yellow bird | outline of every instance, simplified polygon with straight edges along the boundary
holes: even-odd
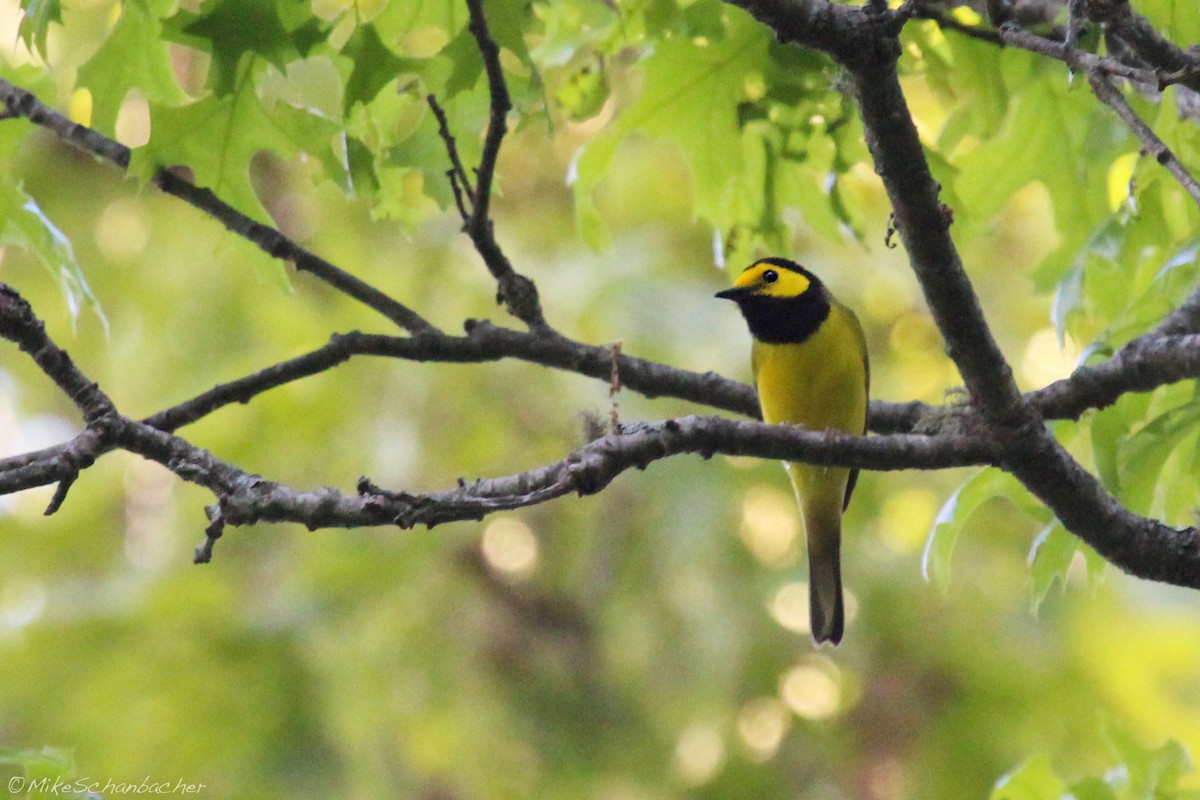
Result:
[[[837,300],[814,274],[796,263],[782,258],[764,258],[744,269],[731,288],[715,296],[737,302],[753,337],[752,366],[763,418],[767,423],[800,425],[812,431],[838,430],[854,434],[866,433],[869,382],[869,364],[864,334],[855,313]],[[840,643],[845,628],[840,561],[841,516],[847,506],[857,478],[857,470],[785,462],[798,501],[806,532],[809,566],[811,632],[816,642]]]

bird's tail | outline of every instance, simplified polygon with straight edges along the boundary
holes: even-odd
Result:
[[[846,616],[841,597],[841,536],[825,537],[816,536],[809,532],[809,618],[812,629],[812,638],[816,639],[816,643],[828,642],[834,644],[841,642],[841,634],[846,624]]]
[[[841,512],[840,503],[832,508],[823,508],[816,504],[810,504],[804,509],[809,563],[810,617],[812,635],[818,644],[828,641],[835,646],[842,640],[844,626],[843,592],[840,563],[840,540]]]

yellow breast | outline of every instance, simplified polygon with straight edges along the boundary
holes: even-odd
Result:
[[[783,423],[798,424],[815,431],[835,429],[857,434],[865,432],[868,388],[865,341],[858,320],[850,310],[835,301],[832,305],[829,318],[804,342],[797,344],[768,344],[756,341],[753,346],[753,365],[764,421],[774,424]]]

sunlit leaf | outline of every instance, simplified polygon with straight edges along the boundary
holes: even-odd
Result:
[[[1185,437],[1195,432],[1197,424],[1200,420],[1200,402],[1193,402],[1181,407],[1171,409],[1154,418],[1123,443],[1119,455],[1121,478],[1120,498],[1136,513],[1147,514],[1159,483],[1159,477],[1168,458]]]
[[[1110,719],[1106,721],[1103,729],[1105,738],[1124,768],[1126,788],[1122,795],[1134,798],[1171,797],[1178,786],[1181,777],[1194,771],[1194,766],[1186,750],[1174,739],[1157,748],[1148,748],[1135,738],[1129,731]]]
[[[120,18],[99,51],[79,69],[78,83],[91,91],[94,102],[92,127],[110,135],[114,132],[118,112],[129,91],[137,88],[149,102],[177,106],[187,98],[176,79],[167,42],[161,39],[162,26],[155,15],[139,3],[124,3]]]
[[[286,159],[302,152],[321,157],[330,147],[336,126],[317,115],[305,113],[286,104],[278,104],[271,113],[264,109],[252,87],[244,86],[237,93],[221,97],[211,96],[182,107],[151,104],[151,137],[148,144],[133,151],[131,171],[147,180],[160,168],[182,165],[192,170],[196,184],[213,191],[240,211],[264,222],[269,221],[269,215],[256,194],[250,180],[250,163],[255,154],[265,150]]]
[[[82,307],[86,305],[93,311],[106,330],[108,323],[75,255],[70,240],[47,216],[34,198],[24,191],[20,184],[3,179],[0,183],[0,244],[20,248],[32,254],[45,268],[59,287],[73,320],[77,320]]]
[[[1047,755],[1041,754],[1030,759],[999,780],[989,796],[990,800],[1061,800],[1066,789],[1066,783],[1054,772]]]
[[[944,504],[938,514],[926,542],[922,558],[922,569],[924,577],[933,583],[943,592],[948,591],[951,574],[951,559],[955,545],[963,529],[975,511],[987,501],[997,497],[1005,497],[1015,501],[1024,508],[1030,508],[1028,492],[1008,473],[997,469],[988,468],[978,472],[959,487]]]
[[[1137,152],[1124,154],[1115,160],[1110,167],[1108,175],[1107,185],[1109,208],[1114,212],[1120,209],[1131,198],[1131,182],[1139,156]]]
[[[22,0],[23,15],[18,26],[18,34],[28,48],[37,50],[44,58],[47,54],[47,39],[50,23],[62,24],[62,9],[61,0]]]
[[[733,179],[741,164],[740,148],[728,146],[741,140],[735,108],[748,72],[762,65],[770,38],[763,28],[736,9],[730,9],[728,33],[717,42],[673,38],[662,43],[644,63],[646,82],[633,105],[623,111],[613,126],[587,146],[576,164],[577,217],[592,214],[590,196],[605,173],[620,141],[634,133],[664,137],[680,145],[692,172],[696,213],[710,220],[719,218]],[[727,142],[724,148],[711,147],[713,141]]]

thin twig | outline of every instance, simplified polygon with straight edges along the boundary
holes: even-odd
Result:
[[[1095,96],[1115,111],[1142,143],[1145,151],[1166,168],[1198,205],[1200,205],[1200,185],[1174,153],[1136,113],[1122,94],[1101,72],[1088,70],[1088,77]]]
[[[1181,83],[1196,91],[1200,91],[1200,54],[1190,50],[1185,50],[1167,39],[1143,16],[1134,11],[1128,0],[1086,0],[1082,3],[1084,11],[1092,21],[1103,26],[1107,37],[1118,42],[1134,54],[1143,62],[1152,66],[1159,77],[1157,85],[1164,86],[1168,83]],[[1155,86],[1156,82],[1151,80],[1148,85]]]
[[[452,165],[449,175],[456,195],[456,197],[461,189],[473,206],[475,202],[476,195],[459,155],[455,138],[450,130],[447,117],[444,111],[433,94],[429,94],[426,98],[428,104],[438,122],[439,134],[443,141]],[[458,201],[459,210],[465,220],[469,215],[459,195]]]
[[[1082,29],[1083,19],[1083,11],[1082,7],[1084,0],[1067,0],[1068,17],[1064,41],[1065,50],[1076,50]]]
[[[1099,71],[1105,74],[1154,86],[1158,81],[1158,74],[1153,71],[1129,65],[1110,57],[1100,56],[1078,49],[1068,49],[1064,43],[1033,34],[1013,24],[1007,24],[998,29],[1003,44],[1032,52],[1064,62],[1073,70]]]
[[[481,224],[489,218],[489,206],[493,179],[500,149],[507,132],[507,116],[513,107],[501,66],[498,46],[491,35],[483,7],[483,0],[467,0],[470,18],[469,29],[475,39],[482,58],[490,95],[489,120],[477,174],[473,213],[476,224]]]
[[[936,23],[942,30],[950,30],[978,40],[994,44],[1002,44],[999,33],[994,29],[964,23],[930,3],[913,1],[910,7],[906,2],[907,13],[913,18],[930,20]]]
[[[76,366],[68,354],[54,343],[46,332],[43,322],[36,317],[29,303],[15,290],[0,282],[0,336],[18,345],[78,408],[84,421],[91,424],[115,412],[112,401]]]
[[[153,182],[165,193],[175,196],[219,221],[232,232],[248,240],[272,257],[293,262],[299,271],[307,272],[383,315],[402,328],[412,333],[432,329],[432,325],[415,312],[374,287],[303,248],[276,229],[252,219],[221,200],[210,190],[198,187],[165,168],[155,175]],[[9,115],[23,117],[54,132],[61,140],[79,149],[108,161],[124,170],[128,170],[131,154],[129,148],[85,126],[80,125],[42,103],[30,92],[0,78],[0,100]]]
[[[483,0],[467,0],[470,16],[469,30],[475,39],[482,58],[488,81],[490,100],[489,118],[469,212],[460,198],[456,196],[456,201],[464,218],[464,228],[488,269],[498,283],[497,301],[504,304],[508,311],[527,325],[533,333],[550,336],[554,331],[545,319],[536,285],[532,280],[516,271],[496,239],[492,220],[489,215],[492,187],[500,149],[507,131],[507,117],[512,107],[499,58],[499,48],[491,35],[483,9]],[[437,115],[443,140],[451,151],[452,175],[458,175],[465,189],[471,187],[460,160],[456,166],[457,150],[435,98],[429,100]]]

